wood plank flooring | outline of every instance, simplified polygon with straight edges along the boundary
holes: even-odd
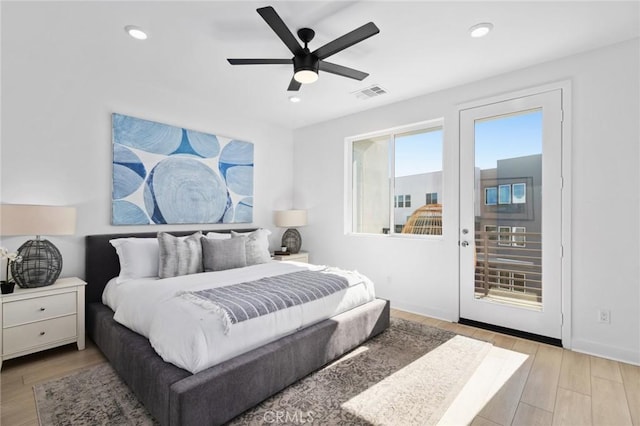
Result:
[[[472,422],[472,426],[542,425],[609,426],[640,426],[640,367],[578,353],[514,337],[392,309],[392,316],[399,317],[455,332],[459,334],[491,342],[496,346],[530,355],[528,359],[482,409]],[[34,384],[61,377],[105,361],[99,350],[87,339],[87,350],[77,352],[76,345],[69,345],[16,359],[4,361],[0,375],[0,424],[18,426],[38,424],[32,388]]]

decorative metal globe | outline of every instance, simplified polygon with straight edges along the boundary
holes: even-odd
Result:
[[[45,239],[36,239],[25,242],[18,250],[18,255],[23,257],[21,263],[13,262],[11,265],[11,272],[14,280],[20,287],[27,288],[47,286],[53,284],[59,276],[62,268],[62,257],[58,249],[49,241]]]
[[[301,246],[301,240],[302,242],[301,236],[298,230],[294,228],[290,228],[285,231],[282,238],[282,246],[286,246],[289,253],[294,254],[299,253]]]

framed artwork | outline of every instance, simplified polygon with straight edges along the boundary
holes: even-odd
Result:
[[[253,143],[232,139],[114,113],[112,114],[113,142],[112,225],[249,223],[253,221],[253,185],[254,151]]]
[[[496,187],[489,187],[485,188],[485,205],[496,205],[498,200],[498,196],[497,189]]]
[[[498,204],[510,204],[511,202],[511,185],[499,185],[498,196]]]

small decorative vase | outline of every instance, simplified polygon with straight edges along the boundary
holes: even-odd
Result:
[[[13,293],[15,285],[15,282],[0,281],[0,290],[2,294],[8,294]]]

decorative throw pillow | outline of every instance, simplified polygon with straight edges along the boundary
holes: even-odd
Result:
[[[200,241],[202,236],[201,232],[197,232],[191,235],[182,237],[177,237],[164,232],[158,232],[159,252],[159,265],[158,276],[161,278],[166,278],[203,272],[202,259],[202,247]]]
[[[262,228],[255,231],[247,233],[238,233],[231,230],[232,239],[244,236],[246,237],[246,258],[247,266],[269,262],[271,259],[269,248],[269,242],[268,238],[271,233],[271,231]]]
[[[120,283],[137,278],[158,277],[159,259],[159,246],[157,238],[139,238],[132,237],[128,238],[123,238],[113,239],[108,242],[115,248],[120,264],[120,272],[116,282]]]
[[[203,252],[203,262],[205,272],[219,271],[243,267],[247,266],[246,257],[246,237],[240,238],[219,239],[203,238],[201,240]]]
[[[205,236],[206,238],[213,239],[217,239],[221,240],[230,239],[232,234],[228,233],[212,232],[208,232]]]

